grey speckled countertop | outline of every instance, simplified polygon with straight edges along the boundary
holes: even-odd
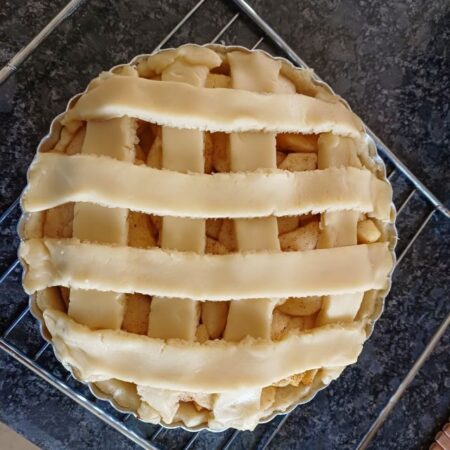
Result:
[[[366,122],[446,205],[450,206],[450,56],[450,4],[447,0],[386,2],[382,0],[325,0],[285,1],[257,0],[250,3],[323,78],[348,100],[354,109]],[[357,364],[345,371],[342,377],[308,404],[292,413],[268,448],[275,449],[353,449],[391,396],[450,309],[449,298],[450,222],[437,212],[401,263],[394,276],[394,286],[387,300],[385,311]],[[65,108],[67,100],[86,86],[87,82],[102,70],[129,60],[137,54],[150,52],[168,32],[194,5],[195,1],[156,0],[152,2],[141,0],[110,1],[90,0],[62,25],[53,34],[0,89],[0,212],[12,203],[24,186],[26,169],[33,156],[38,141],[47,132],[51,119]],[[0,351],[0,419],[44,449],[132,449],[135,445],[27,370],[4,353]],[[450,334],[449,329],[372,442],[370,449],[426,449],[450,414]],[[21,2],[3,0],[0,10],[0,65],[4,65],[65,4],[65,0],[25,0]],[[232,3],[220,0],[206,0],[198,12],[167,42],[171,47],[185,42],[207,43],[236,12]],[[20,288],[20,273],[17,269],[0,287],[0,332],[4,331],[28,300]],[[431,208],[417,193],[403,211],[398,221],[400,253]],[[16,210],[0,228],[0,274],[14,261],[17,242],[14,228],[19,214]],[[42,345],[35,321],[28,315],[9,339],[27,352],[35,352]],[[261,34],[245,19],[239,18],[221,39],[224,43],[252,46]],[[256,432],[239,434],[232,447],[236,449],[257,448],[257,441],[266,439],[279,422],[258,426]],[[231,436],[227,434],[202,433],[191,448],[208,449],[222,445]],[[161,448],[173,448],[189,440],[189,433],[169,431],[159,435],[156,442]],[[396,206],[402,205],[412,187],[396,174],[393,179]],[[39,361],[65,377],[48,349]],[[150,436],[154,428],[142,426],[133,419],[128,419],[129,425]],[[261,47],[273,53],[283,54],[266,40]],[[75,390],[85,393],[86,388],[72,381]],[[98,407],[110,410],[110,406],[97,400]]]

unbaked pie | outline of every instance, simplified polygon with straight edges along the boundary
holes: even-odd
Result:
[[[298,69],[263,52],[234,47],[188,45],[138,57],[129,64],[118,66],[94,79],[83,94],[72,99],[66,112],[54,120],[50,134],[41,144],[28,173],[28,185],[22,197],[21,244],[19,254],[24,270],[23,287],[32,297],[32,312],[41,320],[43,335],[52,343],[57,357],[80,381],[89,382],[95,394],[149,422],[195,429],[253,429],[257,424],[306,401],[356,361],[380,311],[389,285],[395,239],[392,193],[382,163],[359,118],[327,86],[316,81],[310,71]]]

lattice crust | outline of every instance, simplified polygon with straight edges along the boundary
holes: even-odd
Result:
[[[213,46],[209,48],[190,45],[149,55],[100,75],[53,125],[51,137],[42,144],[28,174],[28,186],[23,196],[20,257],[25,270],[24,287],[33,297],[33,310],[42,321],[44,334],[50,339],[60,360],[82,381],[90,382],[94,392],[150,422],[198,427],[252,429],[261,421],[309,399],[357,359],[389,285],[392,262],[392,189],[375,162],[360,120],[329,89],[314,82],[310,72],[297,69],[262,52]]]

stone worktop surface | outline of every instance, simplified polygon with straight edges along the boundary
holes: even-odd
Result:
[[[282,2],[255,0],[249,4],[327,81],[439,199],[450,206],[450,55],[450,4],[447,0],[392,2],[380,0],[286,0]],[[310,403],[298,408],[290,415],[268,447],[272,449],[354,449],[410,369],[449,311],[450,221],[437,211],[397,268],[384,312],[357,363]],[[40,139],[45,135],[54,116],[63,111],[68,100],[102,70],[129,60],[139,53],[149,53],[195,4],[197,0],[129,0],[117,1],[88,0],[67,20],[23,63],[17,72],[0,88],[0,213],[13,203],[24,187],[26,171]],[[136,445],[0,350],[0,419],[43,449],[136,449]],[[449,329],[370,444],[369,449],[428,449],[434,435],[450,416],[450,333]],[[67,0],[3,0],[0,10],[0,63],[1,67],[63,7]],[[232,1],[206,0],[195,14],[174,35],[165,46],[175,46],[186,42],[205,43],[212,40],[237,11]],[[17,267],[0,286],[0,335],[4,332],[28,301],[20,286],[20,271]],[[399,254],[431,211],[431,205],[417,192],[399,215]],[[17,209],[0,226],[0,275],[14,262],[18,242],[15,229],[19,213]],[[9,336],[9,341],[32,356],[42,345],[36,322],[29,314]],[[245,18],[239,17],[218,42],[252,47],[262,34]],[[240,433],[233,443],[231,449],[260,448],[279,423],[280,417],[270,424],[260,426],[253,432]],[[160,449],[179,449],[191,439],[185,431],[164,431],[154,441]],[[222,448],[232,432],[217,434],[202,432],[192,445],[193,449]],[[407,198],[413,187],[396,172],[392,178],[397,208]],[[48,348],[38,362],[64,380],[65,375]],[[156,428],[141,425],[131,416],[125,424],[149,438]],[[260,47],[284,57],[282,51],[265,39]],[[92,399],[86,387],[70,379],[73,389]],[[123,419],[103,401],[94,404]]]

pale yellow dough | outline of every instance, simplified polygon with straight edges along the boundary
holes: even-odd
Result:
[[[74,367],[78,375],[85,381],[99,381],[114,378],[156,388],[205,393],[217,393],[265,386],[296,373],[325,366],[333,367],[355,363],[366,335],[359,324],[332,325],[299,334],[294,334],[281,341],[260,340],[249,337],[238,343],[215,340],[202,344],[173,339],[166,341],[114,330],[104,330],[92,331],[87,327],[76,323],[65,314],[51,309],[44,312],[45,323],[52,336],[59,357]]]
[[[198,300],[222,300],[233,299],[291,297],[350,293],[384,288],[393,262],[387,243],[367,244],[347,247],[295,252],[271,252],[267,251],[218,255],[171,251],[158,248],[146,249],[81,243],[75,239],[58,240],[45,238],[29,240],[21,243],[19,255],[28,268],[24,277],[24,288],[30,293],[51,286],[68,286],[75,288],[129,293],[136,292],[143,294],[187,298]]]
[[[278,299],[268,298],[257,298],[245,302],[237,301],[230,302],[226,326],[223,335],[224,340],[239,342],[247,336],[269,339],[271,334],[273,311]],[[275,92],[279,84],[279,72],[282,64],[260,53],[246,54],[239,52],[231,52],[228,56],[233,88],[265,92]],[[230,165],[231,171],[250,171],[262,168],[276,168],[276,133],[261,133],[247,132],[245,133],[231,133],[229,140]],[[229,426],[239,426],[244,415],[248,424],[256,424],[261,416],[261,400],[262,390],[259,386],[248,390],[241,390],[217,396],[212,411],[214,416]],[[276,216],[261,218],[234,220],[234,224],[237,246],[240,251],[280,250],[280,244],[278,240],[278,226]]]
[[[212,175],[191,173],[187,174],[135,165],[110,158],[91,155],[77,155],[69,156],[49,153],[38,155],[29,172],[29,183],[22,200],[25,211],[34,212],[70,202],[93,202],[103,206],[127,208],[131,210],[160,215],[197,218],[214,218],[229,217],[233,218],[262,217],[272,214],[276,216],[295,215],[324,211],[355,210],[368,213],[379,219],[388,219],[390,214],[390,202],[392,191],[389,184],[376,178],[370,171],[351,167],[299,172],[291,172],[274,169],[262,169],[252,172],[217,174]]]
[[[217,88],[213,89],[192,86],[182,83],[167,81],[160,81],[114,75],[108,75],[93,89],[84,94],[67,114],[62,123],[78,120],[109,119],[126,115],[150,122],[177,128],[195,129],[203,131],[243,132],[248,131],[320,133],[329,132],[357,138],[361,136],[363,131],[362,123],[356,115],[339,103],[330,103],[300,94],[263,94],[241,90]]]

